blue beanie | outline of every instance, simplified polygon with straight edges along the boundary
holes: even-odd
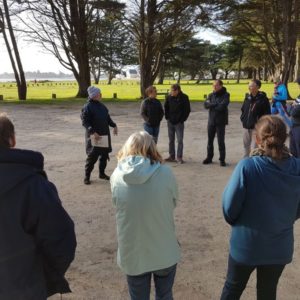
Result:
[[[92,99],[96,97],[97,95],[101,93],[101,90],[98,88],[94,86],[89,86],[87,90],[89,98]]]

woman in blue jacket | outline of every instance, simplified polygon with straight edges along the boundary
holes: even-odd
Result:
[[[252,156],[239,162],[223,194],[223,211],[225,219],[232,227],[227,277],[221,297],[222,300],[228,299],[233,300],[239,299],[245,287],[252,272],[257,269],[257,300],[271,300],[276,299],[276,291],[278,282],[285,265],[292,261],[293,249],[293,226],[296,219],[300,217],[300,160],[291,156],[284,144],[287,136],[285,123],[278,117],[270,115],[261,117],[256,126],[256,140],[258,147],[252,152]]]
[[[157,151],[154,139],[146,132],[138,132],[131,135],[121,150],[118,155],[118,165],[111,177],[112,200],[116,208],[118,251],[117,260],[119,266],[126,275],[129,289],[129,293],[132,300],[150,300],[151,276],[154,278],[156,294],[156,299],[173,300],[172,289],[176,272],[176,266],[180,259],[180,248],[176,237],[173,213],[178,199],[178,193],[176,181],[171,169],[162,163],[162,157]]]

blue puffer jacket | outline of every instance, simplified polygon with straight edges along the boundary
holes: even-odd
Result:
[[[64,293],[71,292],[68,283],[64,277],[65,272],[74,258],[76,243],[73,223],[71,219],[63,208],[54,185],[48,181],[43,170],[43,156],[39,153],[31,151],[15,149],[0,149],[0,300],[30,300],[35,299],[42,300],[56,293]]]
[[[230,254],[235,261],[249,265],[286,264],[292,261],[294,239],[293,234],[293,225],[296,219],[300,217],[300,160],[293,157],[277,162],[265,156],[257,156],[241,160],[235,169],[227,186],[223,194],[223,208],[224,216],[227,222],[232,225],[232,231],[230,243]]]

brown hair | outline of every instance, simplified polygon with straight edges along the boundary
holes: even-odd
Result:
[[[153,94],[153,91],[156,91],[156,87],[151,85],[151,87],[150,85],[147,89],[146,87],[145,93],[148,97],[152,92]]]
[[[163,161],[162,157],[158,151],[155,143],[151,135],[144,131],[140,131],[140,132],[133,133],[127,140],[117,155],[117,158],[119,161],[129,156],[139,155],[150,159],[151,163],[152,164],[156,162],[158,162],[162,163]]]
[[[13,123],[11,121],[5,113],[0,113],[0,148],[10,148],[11,146],[11,141],[14,137],[15,134],[14,127]]]
[[[180,92],[181,90],[181,88],[179,84],[174,84],[171,86],[171,90],[178,91]]]
[[[259,144],[259,148],[263,151],[265,155],[277,160],[281,160],[283,158],[285,150],[285,146],[284,144],[286,140],[287,136],[287,131],[285,123],[278,117],[270,115],[266,115],[261,117],[255,126],[256,130],[256,134],[258,139]]]

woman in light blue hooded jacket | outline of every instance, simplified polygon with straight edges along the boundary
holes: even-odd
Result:
[[[173,212],[178,199],[178,190],[175,178],[170,168],[162,163],[162,157],[158,152],[153,137],[144,131],[132,134],[126,142],[118,154],[118,165],[111,177],[112,202],[116,207],[118,249],[117,260],[119,266],[127,276],[129,293],[132,300],[145,300],[150,299],[151,278],[153,274],[157,299],[173,300],[172,291],[176,270],[176,266],[180,259],[180,248],[176,237]]]

